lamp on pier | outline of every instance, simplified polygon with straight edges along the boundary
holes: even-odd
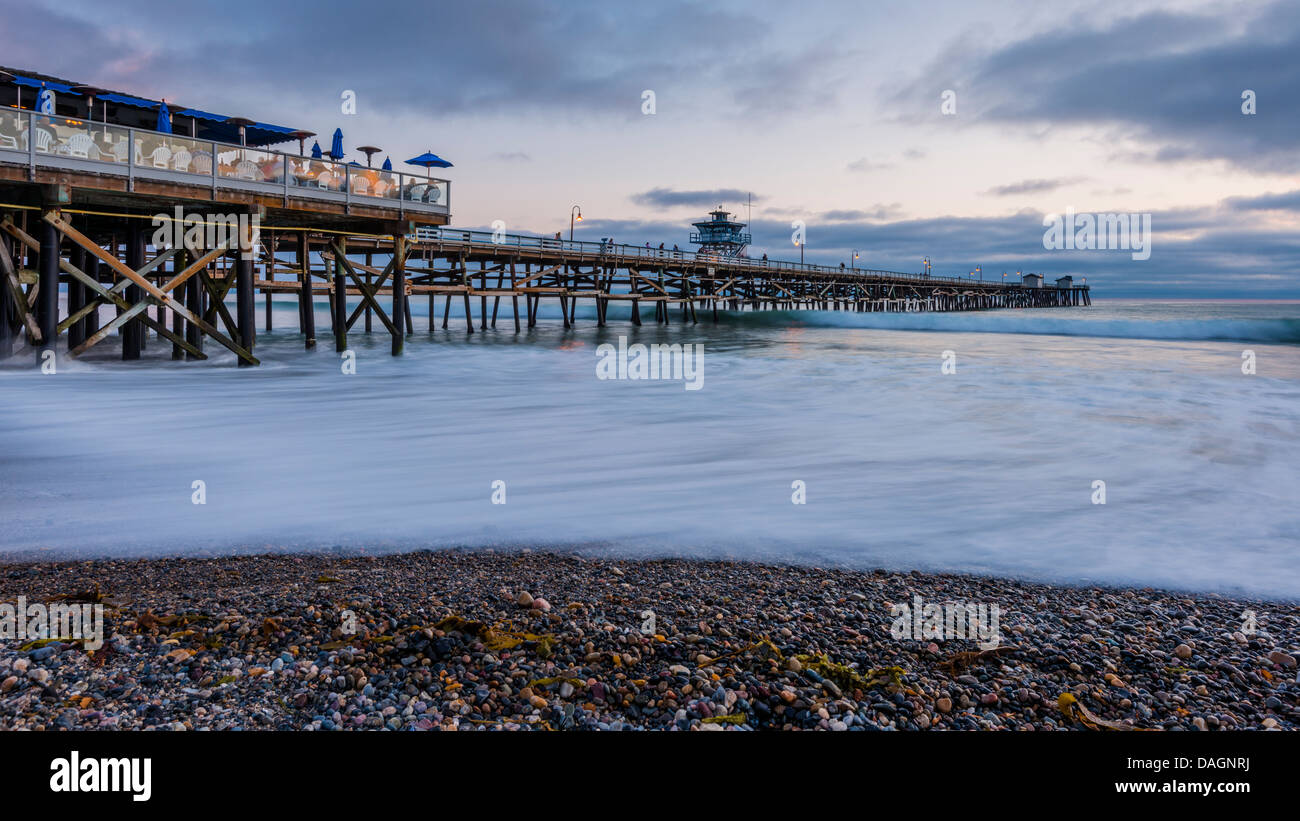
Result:
[[[855,269],[854,261],[859,260],[859,253],[856,249],[852,251],[852,256],[850,264],[850,270]]]
[[[571,209],[571,223],[569,239],[572,243],[574,235],[574,227],[575,221],[582,221],[582,215],[580,205],[574,205]]]

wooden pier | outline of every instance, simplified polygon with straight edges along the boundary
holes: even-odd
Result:
[[[388,174],[393,186],[377,186],[370,168],[344,167],[342,191],[300,184],[294,177],[300,157],[261,151],[271,171],[257,180],[219,170],[216,163],[201,174],[156,167],[125,151],[125,163],[61,153],[37,142],[0,141],[0,357],[11,355],[20,336],[42,356],[66,336],[66,353],[78,357],[116,334],[123,360],[138,359],[151,338],[170,344],[172,359],[204,360],[213,343],[233,352],[242,365],[256,365],[257,293],[265,299],[264,329],[272,329],[271,296],[292,295],[299,304],[298,329],[311,349],[318,339],[317,299],[331,306],[323,323],[339,352],[347,348],[347,334],[379,325],[391,336],[394,355],[415,331],[409,300],[427,299],[430,330],[449,327],[451,304],[461,305],[465,333],[496,328],[500,318],[518,332],[536,326],[542,301],[558,306],[565,329],[577,325],[579,303],[594,308],[595,325],[605,326],[610,303],[624,303],[634,326],[643,323],[642,310],[653,304],[656,323],[717,321],[721,312],[804,309],[867,312],[956,311],[1089,305],[1089,289],[1064,277],[1055,287],[875,270],[849,269],[628,246],[448,229],[450,183],[412,175]],[[218,225],[226,229],[223,241],[206,244],[155,242],[160,225]],[[11,109],[33,134],[38,119],[59,119]],[[243,146],[213,145],[212,154],[247,151]],[[100,324],[101,306],[117,309],[111,321]],[[126,129],[128,146],[138,129]]]

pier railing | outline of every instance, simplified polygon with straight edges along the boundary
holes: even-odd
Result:
[[[636,261],[649,263],[686,261],[721,269],[752,270],[756,268],[785,273],[828,275],[843,279],[910,279],[925,283],[1015,289],[1023,288],[1023,283],[942,276],[855,267],[845,268],[804,263],[743,257],[726,257],[689,250],[677,250],[615,243],[582,241],[441,227],[422,226],[417,229],[415,240],[434,242],[486,246],[555,253],[576,257],[583,262],[608,259],[620,262]]]
[[[425,175],[391,171],[264,149],[204,140],[178,135],[0,106],[0,161],[27,166],[34,181],[38,167],[43,167],[138,178],[231,189],[391,208],[404,211],[449,215],[450,182]]]

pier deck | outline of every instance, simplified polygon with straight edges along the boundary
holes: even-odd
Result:
[[[170,343],[173,359],[206,359],[205,342],[214,342],[237,354],[240,364],[256,365],[256,293],[265,295],[265,329],[272,328],[271,296],[292,293],[299,300],[299,326],[308,348],[316,346],[317,297],[329,300],[328,330],[340,352],[357,321],[369,332],[379,320],[397,355],[414,330],[409,299],[427,298],[431,328],[449,326],[451,304],[461,304],[466,333],[495,327],[504,307],[516,331],[536,325],[542,299],[558,303],[565,328],[574,327],[579,302],[594,306],[595,324],[605,326],[610,303],[629,305],[628,322],[642,324],[642,303],[653,304],[656,322],[698,322],[702,311],[716,321],[721,310],[954,311],[1089,305],[1089,289],[1065,278],[1054,287],[868,269],[840,268],[661,249],[449,229],[449,182],[347,165],[331,170],[323,188],[303,176],[309,158],[219,143],[189,146],[173,135],[70,120],[56,139],[9,140],[0,124],[0,357],[10,355],[21,335],[43,360],[65,335],[67,354],[78,357],[115,334],[125,359],[138,359],[152,334]],[[126,148],[134,144],[211,157],[212,166],[167,167]],[[191,223],[228,229],[220,238],[160,242],[160,230],[192,227]],[[34,134],[51,115],[0,111],[16,134]],[[101,306],[115,306],[116,317],[101,325]],[[100,146],[121,145],[120,158],[111,158]],[[94,128],[124,131],[119,140]],[[225,304],[233,291],[235,311]]]

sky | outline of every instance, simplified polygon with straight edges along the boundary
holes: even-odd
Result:
[[[574,238],[688,246],[689,225],[720,204],[751,223],[754,255],[798,260],[793,222],[803,222],[806,260],[888,270],[919,271],[926,256],[937,274],[1038,272],[1087,278],[1097,297],[1300,298],[1300,2],[1161,2],[1090,0],[979,2],[685,2],[490,0],[436,3],[320,0],[310,5],[228,0],[218,4],[134,0],[1,2],[5,64],[198,108],[329,134],[342,127],[346,147],[380,145],[396,164],[428,149],[450,160],[452,225],[481,229],[500,219],[512,233],[568,233],[572,205],[583,210]],[[1047,250],[1043,217],[1067,211],[1151,215],[1150,257],[1136,260],[1128,250]],[[342,111],[348,93],[355,95],[356,114]],[[1242,111],[1249,89],[1255,113]]]

